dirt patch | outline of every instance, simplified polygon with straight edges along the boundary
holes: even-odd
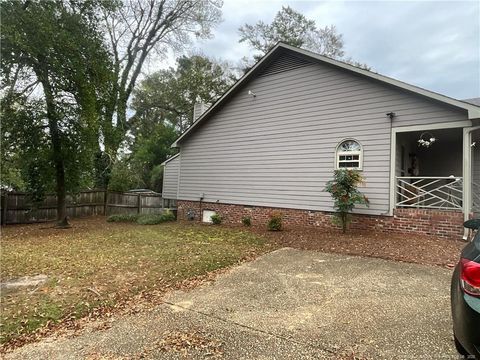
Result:
[[[422,264],[451,267],[458,261],[461,250],[467,243],[459,240],[439,238],[431,236],[407,235],[376,232],[353,232],[345,234],[339,231],[316,228],[299,228],[289,229],[279,232],[272,232],[259,228],[252,228],[251,231],[267,239],[278,247],[289,247],[326,252],[357,255],[381,258],[391,260]]]
[[[28,287],[32,287],[39,286],[43,284],[48,280],[47,276],[43,274],[33,276],[27,276],[3,282],[0,283],[0,289],[3,293],[3,291],[14,291],[14,290]]]

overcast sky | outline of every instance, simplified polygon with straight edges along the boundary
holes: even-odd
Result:
[[[318,26],[335,25],[344,38],[346,56],[367,64],[376,72],[459,99],[480,97],[480,1],[369,1],[305,1],[225,0],[223,8],[223,22],[214,30],[214,38],[195,44],[207,55],[237,63],[242,57],[252,55],[246,44],[239,44],[238,28],[245,23],[253,24],[260,20],[270,23],[282,5],[289,5],[309,18],[315,20]]]

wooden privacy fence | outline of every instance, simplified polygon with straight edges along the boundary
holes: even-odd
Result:
[[[83,191],[75,195],[67,195],[67,215],[70,217],[76,217],[97,215],[161,213],[166,208],[173,207],[175,204],[170,200],[162,198],[161,194],[149,193],[121,193],[102,190],[91,190],[87,191]],[[1,192],[1,224],[16,224],[48,221],[55,220],[57,215],[56,202],[56,195],[49,194],[40,202],[34,203],[28,194],[19,192]]]

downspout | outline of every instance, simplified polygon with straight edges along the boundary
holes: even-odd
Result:
[[[396,194],[396,171],[395,173],[396,165],[396,144],[397,134],[393,125],[393,120],[395,116],[395,112],[391,112],[386,114],[390,120],[390,169],[389,200],[389,206],[388,215],[393,217],[394,213]]]
[[[199,199],[199,221],[202,222],[203,222],[202,203],[204,199],[204,195],[205,197],[204,193],[201,193]]]

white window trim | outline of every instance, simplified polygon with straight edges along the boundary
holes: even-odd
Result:
[[[363,145],[357,140],[353,138],[345,138],[347,139],[342,139],[337,145],[335,151],[335,170],[345,169],[350,170],[355,170],[362,171],[363,169]],[[339,166],[340,162],[339,158],[343,155],[359,155],[359,160],[358,158],[359,166],[360,167],[341,167]],[[347,141],[353,141],[357,143],[360,147],[360,151],[339,151],[340,146]]]

